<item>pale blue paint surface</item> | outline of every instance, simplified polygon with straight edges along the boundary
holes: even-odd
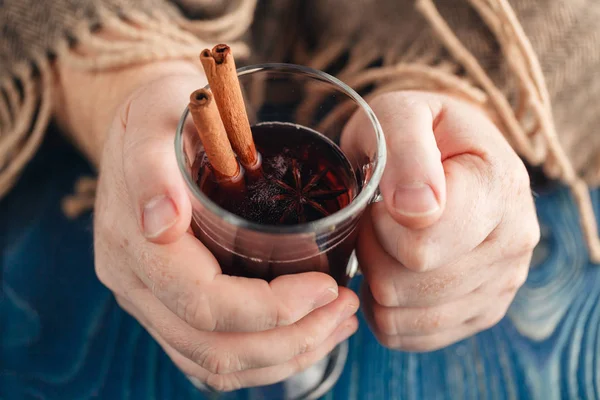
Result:
[[[67,221],[59,211],[60,196],[70,191],[75,178],[88,170],[84,162],[61,142],[49,141],[15,191],[0,203],[0,284],[0,399],[198,399],[202,398],[139,325],[119,309],[111,295],[95,278],[92,261],[91,217],[87,215],[75,221]],[[543,241],[538,254],[538,265],[532,269],[528,280],[506,318],[497,327],[441,351],[417,355],[389,351],[378,345],[363,322],[359,331],[352,339],[350,358],[340,382],[326,399],[560,399],[599,399],[600,367],[597,356],[600,340],[600,269],[589,264],[578,228],[576,212],[567,191],[557,190],[537,199],[539,216],[543,224]],[[228,399],[252,399],[250,392],[239,392],[222,397]],[[600,194],[595,191],[593,199],[598,210]]]

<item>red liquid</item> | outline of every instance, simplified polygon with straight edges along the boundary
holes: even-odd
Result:
[[[269,123],[253,126],[252,131],[256,146],[262,157],[262,173],[247,173],[244,177],[245,184],[233,189],[224,185],[217,185],[205,156],[201,158],[198,176],[198,183],[202,191],[213,201],[221,207],[245,219],[259,224],[275,226],[290,225],[312,222],[332,214],[347,206],[357,194],[358,189],[357,180],[350,164],[336,144],[319,133],[297,125],[280,123]],[[351,233],[339,244],[328,251],[312,258],[296,262],[274,263],[267,265],[258,261],[227,253],[202,232],[196,231],[197,235],[217,257],[225,274],[259,278],[270,280],[282,274],[315,271],[330,273],[341,285],[346,282],[346,267],[355,243],[355,234]]]

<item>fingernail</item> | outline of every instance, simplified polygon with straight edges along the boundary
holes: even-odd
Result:
[[[397,212],[405,216],[412,217],[421,217],[430,215],[438,211],[440,206],[434,193],[430,186],[422,182],[417,182],[409,185],[398,185],[394,193],[393,200],[393,204]]]
[[[336,287],[330,287],[325,290],[315,301],[313,309],[316,309],[322,307],[336,299],[338,296],[338,288]]]
[[[159,195],[150,200],[144,207],[143,212],[143,225],[144,235],[148,238],[152,239],[157,237],[171,227],[177,222],[178,216],[177,211],[173,202],[168,196],[163,195]]]
[[[350,304],[345,307],[343,311],[339,314],[338,319],[339,323],[344,321],[356,313],[358,309],[358,306],[354,304]]]

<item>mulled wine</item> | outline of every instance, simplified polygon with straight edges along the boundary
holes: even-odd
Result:
[[[275,122],[253,125],[252,133],[256,147],[262,159],[262,165],[260,171],[249,171],[244,174],[242,185],[225,185],[218,182],[205,155],[201,154],[196,163],[197,181],[200,188],[210,199],[224,209],[254,223],[273,226],[286,226],[314,222],[338,211],[350,204],[359,191],[358,180],[349,162],[339,147],[329,139],[317,132],[295,124]],[[220,262],[225,273],[269,280],[283,274],[311,271],[329,272],[340,284],[345,284],[345,270],[355,242],[355,233],[353,229],[341,243],[328,251],[312,258],[282,263],[264,263],[250,258],[232,255],[219,248],[217,243],[210,247],[210,240],[203,240]],[[317,238],[313,246],[319,247]],[[195,232],[201,237],[203,232]]]

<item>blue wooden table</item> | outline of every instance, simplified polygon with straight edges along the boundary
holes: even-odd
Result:
[[[77,176],[89,172],[89,168],[73,149],[59,139],[49,139],[16,188],[0,205],[0,399],[203,399],[201,395],[174,366],[160,348],[136,321],[119,309],[112,296],[95,278],[93,267],[91,221],[89,214],[73,221],[66,220],[60,210],[60,198],[70,192]],[[350,342],[350,356],[342,378],[326,399],[559,399],[600,399],[600,366],[597,355],[600,348],[600,268],[589,264],[578,228],[577,215],[571,199],[566,190],[558,189],[537,198],[539,215],[543,225],[543,238],[528,280],[505,319],[494,328],[448,348],[428,354],[408,354],[386,350],[377,343],[362,319],[360,329]],[[252,393],[244,391],[225,395],[225,399],[252,399]],[[595,208],[600,209],[599,192],[594,192]]]

